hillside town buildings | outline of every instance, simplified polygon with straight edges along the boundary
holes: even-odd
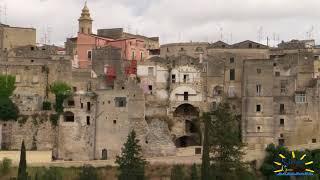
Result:
[[[16,90],[11,98],[19,108],[20,116],[17,121],[2,122],[0,128],[1,133],[0,140],[2,149],[14,150],[19,148],[21,141],[25,140],[27,149],[40,150],[53,150],[53,159],[70,160],[99,160],[111,159],[118,155],[129,131],[133,129],[137,132],[145,156],[174,156],[183,149],[188,149],[188,155],[201,154],[202,136],[200,116],[204,112],[212,110],[221,102],[228,102],[232,110],[239,115],[243,142],[247,143],[247,150],[263,151],[268,144],[272,143],[298,149],[315,147],[320,142],[319,96],[320,50],[313,40],[295,40],[280,43],[276,49],[249,40],[233,44],[220,41],[214,43],[198,42],[166,44],[159,46],[159,38],[125,33],[122,28],[106,29],[99,29],[97,34],[93,34],[92,26],[93,20],[90,16],[89,9],[85,4],[79,19],[79,31],[76,37],[68,38],[65,44],[65,49],[50,45],[36,46],[34,29],[15,28],[5,25],[0,26],[1,36],[0,74],[14,75],[16,79]],[[56,114],[53,110],[44,110],[42,105],[45,100],[55,104],[55,96],[49,92],[50,85],[57,81],[64,81],[72,87],[72,94],[64,103],[64,111],[59,117],[57,125],[50,122]],[[7,39],[21,36],[26,37],[16,40]],[[10,36],[13,32],[17,36]]]

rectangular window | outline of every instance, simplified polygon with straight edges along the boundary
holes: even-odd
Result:
[[[143,52],[141,52],[140,55],[140,59],[142,62],[143,58]]]
[[[286,87],[287,85],[287,80],[281,80],[280,85],[280,92],[282,93],[286,93],[287,91]]]
[[[132,60],[135,60],[135,52],[133,50],[132,55]]]
[[[118,107],[126,107],[126,97],[116,97],[115,100],[115,106]]]
[[[90,125],[90,116],[87,116],[86,119],[87,125]]]
[[[231,57],[230,59],[230,63],[234,63],[234,57]]]
[[[312,139],[312,143],[316,143],[317,142],[316,139]]]
[[[186,83],[189,81],[189,75],[187,74],[186,73],[183,77],[183,82]]]
[[[184,92],[184,100],[187,101],[188,101],[188,92]]]
[[[256,90],[257,96],[260,96],[261,94],[261,85],[259,84],[256,85]]]
[[[90,49],[87,53],[87,57],[90,61],[92,58],[92,51]]]
[[[75,101],[73,100],[68,100],[68,106],[71,107],[75,106]]]
[[[171,77],[172,83],[175,83],[176,81],[176,75],[174,74],[173,73]]]
[[[83,103],[81,103],[81,110],[83,107]]]
[[[150,85],[148,87],[150,94],[152,94],[153,87],[154,86]]]
[[[230,77],[230,80],[235,80],[235,69],[230,69],[230,75],[229,73]]]
[[[275,76],[277,77],[280,76],[280,72],[276,71],[278,72],[275,72]]]
[[[284,119],[280,119],[280,126],[284,126]]]
[[[280,114],[285,114],[285,105],[284,104],[280,104]]]
[[[261,112],[261,105],[256,105],[256,112]]]
[[[91,109],[91,103],[89,102],[87,102],[87,111],[90,111]]]
[[[148,76],[154,76],[154,67],[148,67]]]
[[[299,92],[301,93],[296,93],[295,96],[295,102],[298,103],[306,103],[306,94],[303,92]]]

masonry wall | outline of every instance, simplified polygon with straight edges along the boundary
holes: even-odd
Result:
[[[36,43],[36,29],[30,28],[9,27],[0,27],[1,49],[3,50],[7,49],[7,50],[20,46],[31,45],[35,45]]]

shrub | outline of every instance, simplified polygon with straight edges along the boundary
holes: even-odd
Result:
[[[41,109],[46,110],[51,110],[51,102],[47,101],[44,101],[43,104],[43,108]]]
[[[50,121],[53,126],[57,126],[58,124],[59,116],[61,115],[57,114],[51,114],[50,117]]]
[[[1,175],[5,175],[8,174],[12,166],[12,160],[7,158],[5,158],[1,161],[0,168]]]
[[[0,119],[4,121],[13,120],[17,120],[19,112],[18,108],[17,107],[9,98],[1,97],[0,98]]]
[[[79,175],[79,180],[97,180],[98,178],[97,172],[96,172],[95,168],[89,165],[86,165],[82,167],[82,170]]]

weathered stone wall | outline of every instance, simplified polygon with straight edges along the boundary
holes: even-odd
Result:
[[[0,32],[1,36],[0,37],[1,45],[1,49],[3,50],[7,49],[8,50],[19,46],[30,45],[35,45],[36,43],[36,29],[32,28],[25,28],[15,27],[5,26],[1,26],[0,28]]]
[[[14,121],[2,122],[2,148],[10,150],[20,150],[22,141],[24,139],[27,150],[53,150],[55,147],[55,141],[57,130],[57,128],[51,124],[49,113],[41,113],[28,116],[19,117],[17,122]]]

